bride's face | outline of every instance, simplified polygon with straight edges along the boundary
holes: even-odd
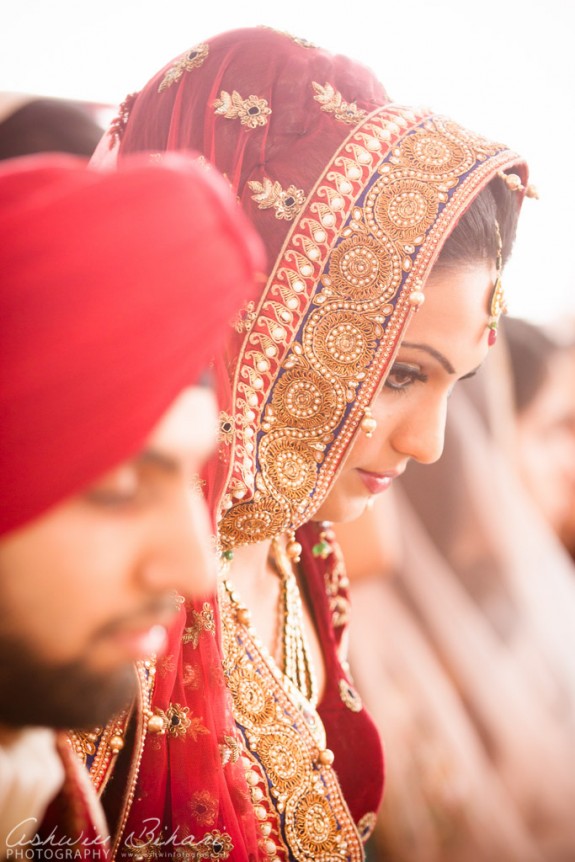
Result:
[[[426,283],[424,304],[412,318],[399,351],[382,390],[372,406],[372,414],[378,424],[371,438],[359,433],[339,474],[322,506],[314,516],[315,520],[348,521],[359,516],[373,496],[385,490],[396,476],[401,475],[410,459],[426,464],[435,462],[442,454],[448,397],[457,382],[475,373],[488,352],[488,307],[495,280],[495,266],[482,262],[458,267],[440,268],[433,271]]]

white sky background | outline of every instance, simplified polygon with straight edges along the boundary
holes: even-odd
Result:
[[[117,104],[129,93],[139,89],[161,66],[202,39],[236,27],[267,24],[308,39],[332,51],[347,54],[372,67],[396,102],[429,106],[482,133],[507,143],[526,157],[542,199],[525,202],[518,239],[505,281],[511,313],[546,323],[575,313],[575,188],[573,152],[575,148],[575,0],[393,0],[282,0],[98,0],[90,5],[82,0],[3,0],[0,30],[0,90],[78,98]]]

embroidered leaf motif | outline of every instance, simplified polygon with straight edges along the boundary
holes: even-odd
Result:
[[[316,82],[311,82],[316,94],[313,98],[321,104],[321,110],[334,114],[335,118],[340,121],[349,124],[357,124],[367,116],[367,111],[358,108],[355,102],[347,102],[343,100],[342,96],[331,84],[327,83],[323,86]]]
[[[260,209],[274,208],[276,217],[280,219],[291,220],[299,213],[305,201],[305,195],[303,190],[291,185],[284,191],[278,181],[273,182],[268,178],[264,178],[262,183],[255,181],[249,181],[248,185],[253,192],[252,199],[256,201]]]

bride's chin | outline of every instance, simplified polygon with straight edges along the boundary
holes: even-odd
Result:
[[[328,521],[334,523],[342,523],[354,521],[362,515],[372,499],[371,497],[362,496],[335,500],[328,497],[311,519],[315,521]]]

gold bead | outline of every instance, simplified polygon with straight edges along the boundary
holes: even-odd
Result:
[[[290,560],[291,560],[295,563],[299,562],[301,558],[302,546],[298,541],[294,539],[287,544],[286,548],[286,552]]]
[[[165,721],[163,717],[159,715],[152,715],[149,719],[147,723],[147,728],[150,733],[155,734],[164,734],[166,729],[165,725]]]
[[[364,418],[361,420],[360,425],[361,430],[365,433],[366,437],[370,438],[373,434],[377,427],[377,420],[372,416],[370,408],[365,408],[364,413]]]
[[[505,174],[504,180],[507,186],[511,191],[516,191],[522,188],[521,178],[517,174],[513,173]]]
[[[236,616],[237,620],[241,625],[245,626],[249,626],[251,621],[251,614],[248,608],[241,607],[237,609]]]
[[[124,740],[121,735],[117,734],[111,737],[109,741],[109,745],[113,753],[116,754],[123,749],[124,745]]]
[[[418,309],[423,304],[425,300],[425,296],[423,292],[418,290],[413,290],[410,294],[408,298],[408,302],[413,308]]]
[[[329,749],[325,749],[319,753],[318,758],[318,762],[322,765],[327,766],[331,766],[334,760],[334,753]]]
[[[377,421],[372,417],[364,417],[361,421],[360,426],[362,431],[365,433],[366,437],[370,438],[373,434],[376,429],[377,425]]]

